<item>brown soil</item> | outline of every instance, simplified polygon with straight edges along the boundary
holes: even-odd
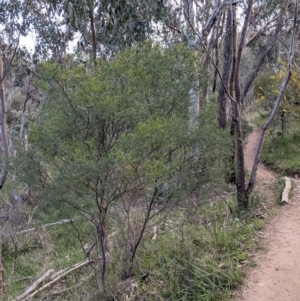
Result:
[[[300,180],[294,180],[293,193],[293,197],[290,204],[279,208],[277,213],[267,226],[264,232],[261,233],[266,250],[258,253],[254,258],[257,265],[250,273],[241,291],[235,299],[237,301],[300,301],[300,204]],[[258,129],[255,127],[253,133],[249,135],[246,146],[245,155],[245,166],[250,171],[255,148],[260,134]],[[260,189],[275,179],[275,174],[271,171],[261,165],[258,170],[258,185]]]

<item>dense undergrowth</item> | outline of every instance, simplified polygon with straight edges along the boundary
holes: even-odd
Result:
[[[283,175],[287,175],[291,176],[300,174],[300,139],[299,120],[291,115],[288,120],[287,124],[284,125],[284,131],[282,124],[276,120],[270,126],[266,134],[263,148],[261,157],[261,161],[267,165],[274,170],[278,172]],[[261,128],[267,119],[268,115],[264,112],[260,112],[255,114],[251,119]]]
[[[192,300],[215,301],[230,300],[233,291],[242,284],[246,268],[252,264],[252,253],[261,246],[255,238],[256,231],[262,229],[265,206],[259,207],[260,197],[253,195],[247,212],[236,213],[235,192],[225,181],[226,161],[231,154],[233,142],[229,132],[217,128],[217,106],[212,103],[203,108],[199,116],[191,118],[188,94],[192,86],[201,86],[203,74],[195,76],[190,72],[196,61],[195,57],[181,46],[168,50],[147,44],[141,51],[126,51],[109,62],[100,61],[95,70],[84,73],[72,62],[63,69],[51,63],[45,65],[38,86],[49,96],[41,111],[38,122],[32,125],[29,134],[29,148],[19,150],[12,169],[15,179],[30,186],[32,204],[27,204],[30,217],[24,217],[24,222],[6,232],[3,249],[6,283],[6,300],[78,300],[127,301]],[[50,270],[65,272],[76,263],[87,262],[86,257],[90,262],[62,277],[45,279],[32,288],[36,295],[23,298],[17,297]],[[71,223],[49,228],[42,227],[28,233],[16,234],[21,228],[36,227],[65,218],[74,218]],[[244,123],[243,138],[252,130],[248,123]],[[18,221],[18,215],[10,219]],[[176,70],[173,65],[176,58]]]
[[[127,262],[121,260],[128,257],[123,252],[131,252],[131,242],[127,240],[128,248],[124,250],[125,234],[119,223],[120,214],[118,205],[112,206],[108,220],[109,232],[107,250],[106,293],[98,286],[96,279],[100,277],[101,269],[99,265],[101,254],[97,245],[95,227],[83,217],[78,217],[73,223],[47,228],[39,227],[36,231],[20,235],[12,234],[4,241],[2,253],[5,271],[6,287],[6,300],[13,300],[22,293],[36,280],[50,270],[60,271],[88,257],[91,264],[74,271],[35,295],[31,300],[101,300],[105,301],[122,300],[139,300],[144,301],[174,300],[190,301],[194,300],[217,301],[231,300],[233,292],[242,284],[248,267],[254,265],[252,258],[256,250],[263,247],[255,234],[264,227],[264,207],[259,206],[262,199],[269,205],[275,200],[254,194],[252,197],[250,209],[246,212],[235,213],[235,196],[230,187],[213,185],[201,194],[201,199],[192,199],[182,202],[168,212],[159,214],[148,224],[136,256],[131,277],[127,278],[122,275]],[[52,221],[50,216],[58,216],[54,205],[50,215],[42,206],[36,210],[28,227],[38,226]],[[133,208],[130,218],[132,236],[136,236],[134,226],[138,222],[139,217],[144,215],[144,208],[138,206]],[[245,135],[251,131],[251,127],[245,123]],[[45,285],[45,280],[38,287]]]
[[[289,132],[283,135],[275,137],[271,135],[267,136],[262,157],[262,161],[271,167],[275,170],[285,175],[294,175],[300,173],[300,132],[299,128],[295,127],[295,128],[289,130]]]
[[[261,229],[263,225],[261,218],[251,213],[236,215],[232,215],[227,204],[223,200],[203,205],[198,205],[194,203],[188,203],[177,209],[165,220],[148,229],[138,253],[134,268],[134,276],[120,283],[119,276],[122,271],[122,267],[119,260],[121,255],[118,248],[121,232],[116,229],[109,240],[109,246],[110,258],[108,266],[107,283],[107,291],[105,295],[97,292],[94,280],[94,276],[99,270],[96,263],[98,254],[96,249],[92,249],[90,257],[92,264],[71,274],[35,296],[34,300],[212,300],[230,300],[231,292],[242,284],[245,271],[244,267],[252,264],[251,258],[253,251],[261,246],[254,238],[255,231]],[[60,270],[84,259],[87,254],[83,251],[86,247],[86,241],[93,241],[92,227],[85,220],[79,219],[73,223],[48,229],[39,228],[36,232],[14,237],[3,244],[3,256],[5,266],[7,301],[23,292],[28,285],[51,269]],[[234,206],[230,196],[227,200],[230,206]],[[77,226],[81,232],[79,238]]]

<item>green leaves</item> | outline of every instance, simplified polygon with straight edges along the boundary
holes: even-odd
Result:
[[[30,142],[35,146],[45,165],[51,172],[49,185],[52,201],[56,191],[56,197],[66,199],[80,208],[85,208],[90,203],[89,211],[94,211],[97,203],[104,199],[109,204],[128,194],[149,195],[157,187],[162,187],[179,200],[179,195],[188,194],[194,189],[199,190],[202,184],[217,174],[222,168],[222,152],[226,152],[224,133],[215,129],[217,113],[215,107],[208,107],[198,120],[199,127],[189,127],[189,90],[196,83],[197,74],[194,54],[180,45],[169,49],[146,43],[141,49],[128,49],[108,61],[99,60],[95,69],[85,69],[81,66],[71,63],[65,67],[58,66],[47,63],[43,66],[38,84],[47,94],[47,102],[44,106],[38,122],[32,127],[29,137]],[[45,197],[49,197],[49,189]]]

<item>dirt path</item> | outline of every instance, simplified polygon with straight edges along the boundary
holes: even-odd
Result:
[[[263,241],[267,248],[266,252],[260,252],[255,258],[257,266],[252,270],[247,279],[246,282],[239,295],[235,300],[240,301],[300,301],[300,194],[300,180],[294,181],[294,195],[291,204],[280,208],[278,213],[270,222],[263,234]],[[256,143],[259,137],[259,132],[256,127],[253,132],[248,138],[245,153],[245,164],[248,170],[250,170],[255,149]],[[274,173],[261,165],[258,170],[258,180],[260,185],[268,184],[275,179]]]

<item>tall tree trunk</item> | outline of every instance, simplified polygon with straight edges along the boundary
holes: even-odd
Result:
[[[241,108],[236,96],[236,83],[239,67],[238,55],[236,45],[237,47],[237,33],[236,10],[236,2],[232,1],[230,10],[231,8],[232,47],[232,64],[230,82],[229,89],[230,93],[235,101],[232,101],[232,109],[233,113],[232,120],[232,124],[234,128],[235,141],[236,167],[236,178],[237,196],[238,206],[246,207],[245,188],[245,174],[244,165],[243,148],[241,136]]]
[[[235,143],[236,149],[235,153],[236,159],[236,178],[237,196],[238,208],[240,209],[247,208],[249,200],[250,191],[249,185],[246,191],[245,178],[244,158],[242,136],[242,130],[241,107],[249,88],[266,58],[268,54],[274,46],[278,35],[282,27],[283,21],[283,11],[277,25],[275,33],[276,39],[273,39],[271,43],[262,55],[257,66],[252,74],[245,87],[243,93],[241,93],[239,79],[240,68],[242,53],[246,43],[247,31],[252,11],[253,0],[249,0],[247,8],[246,15],[242,31],[238,52],[236,52],[236,23],[233,19],[232,25],[233,29],[233,34],[232,45],[233,49],[232,76],[234,76],[234,81],[231,76],[231,80],[230,85],[234,85],[234,93],[230,92],[233,97],[237,101],[233,102],[233,121],[235,132]],[[236,10],[235,3],[232,3],[232,19],[236,18]],[[285,5],[287,5],[289,1],[285,1]],[[230,91],[232,91],[232,86],[230,86]]]
[[[194,0],[182,0],[184,16],[186,24],[186,28],[189,36],[189,38],[193,37],[195,29],[194,16]],[[197,122],[197,117],[199,114],[199,95],[198,91],[193,88],[192,87],[189,91],[190,104],[189,108],[190,118],[190,126],[195,126]]]
[[[3,69],[3,50],[1,38],[0,39],[0,92],[1,114],[1,135],[3,147],[2,166],[0,177],[0,188],[1,190],[7,178],[8,170],[8,160],[10,156],[7,128],[7,124],[6,119],[7,115],[6,104],[6,98],[4,84],[4,77],[5,77]],[[2,261],[2,234],[1,232],[0,241],[0,301],[2,301],[4,297],[4,271]]]
[[[91,33],[92,44],[93,54],[93,61],[95,67],[96,65],[97,52],[96,37],[95,30],[94,13],[94,2],[91,0],[91,2],[89,8],[90,27]]]
[[[240,76],[240,68],[242,55],[245,45],[248,29],[249,21],[251,16],[253,4],[253,0],[249,0],[245,18],[242,30],[241,37],[238,50],[237,57],[237,68],[236,73],[235,84],[236,98],[239,105],[241,106],[243,100],[241,95],[240,82],[239,80]]]
[[[235,50],[236,56],[237,57],[232,60],[236,60],[235,65],[234,82],[231,83],[234,85],[236,103],[235,101],[234,106],[234,122],[235,126],[236,162],[236,176],[237,196],[238,208],[246,208],[248,205],[248,200],[246,196],[245,176],[244,157],[243,145],[242,136],[242,129],[241,106],[242,108],[240,85],[239,79],[240,75],[240,69],[242,53],[244,48],[247,30],[252,9],[253,0],[249,0],[246,14],[239,44],[238,51]],[[234,50],[236,44],[236,5],[233,6],[233,13],[235,20],[233,23],[233,36],[235,36],[233,40]]]
[[[215,62],[216,68],[214,68],[214,74],[213,81],[212,92],[214,93],[216,92],[217,84],[217,79],[218,75],[217,68],[219,68],[219,43],[218,41],[222,33],[219,30],[219,24],[217,27],[217,37],[215,41],[215,43],[216,43],[214,48],[215,50]],[[226,14],[223,14],[223,15],[220,28],[223,28],[226,20]]]
[[[106,232],[105,221],[100,221],[98,225],[97,226],[97,232],[98,240],[100,244],[101,262],[101,282],[103,290],[106,290],[105,273],[106,275],[106,255],[105,248]]]
[[[226,29],[224,49],[223,60],[223,70],[222,75],[223,83],[227,88],[229,83],[231,71],[232,59],[232,51],[231,47],[232,39],[232,30],[231,26],[232,24],[231,15],[231,11],[232,10],[228,9],[227,14]],[[231,104],[230,105],[230,100],[228,96],[225,92],[225,88],[222,84],[218,92],[219,113],[219,128],[226,129],[227,125]]]
[[[220,88],[218,93],[219,113],[219,127],[223,129],[227,128],[228,122],[231,115],[231,130],[230,132],[233,137],[235,135],[234,110],[235,99],[234,92],[234,85],[235,75],[234,77],[235,68],[233,65],[233,60],[235,48],[233,42],[233,30],[232,9],[228,7],[227,13],[226,30],[224,47],[223,62],[223,68],[222,79],[223,83]],[[232,155],[226,158],[226,173],[225,178],[226,182],[231,183],[236,183],[235,162],[235,143],[233,145]]]
[[[246,33],[244,45],[248,45],[248,44],[253,36],[255,35],[256,20],[256,16],[257,16],[256,10],[253,9],[253,4],[250,12],[249,17],[248,29]]]
[[[2,165],[2,167],[0,177],[0,188],[1,190],[3,186],[6,180],[6,179],[8,172],[8,161],[10,156],[9,143],[7,128],[7,118],[6,99],[4,83],[4,79],[3,62],[3,55],[0,51],[0,92],[1,114],[1,136],[3,148]],[[0,48],[2,48],[2,44],[0,39]]]

